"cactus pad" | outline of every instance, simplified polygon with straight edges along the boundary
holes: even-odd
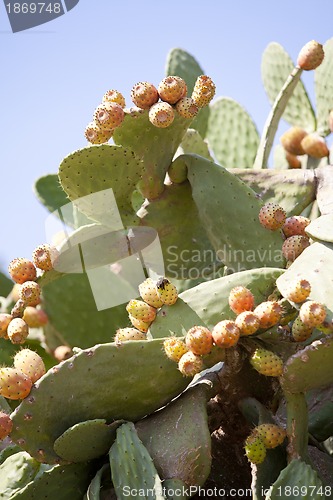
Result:
[[[193,129],[188,129],[178,149],[177,153],[182,154],[190,153],[199,155],[210,160],[214,160],[211,156],[207,142],[201,136],[197,130]]]
[[[306,233],[312,238],[316,240],[320,240],[328,242],[333,244],[333,234],[332,230],[333,226],[333,214],[326,214],[328,215],[323,215],[314,220],[308,225],[306,229]]]
[[[13,499],[17,493],[29,483],[34,480],[34,478],[38,472],[40,464],[27,453],[22,451],[9,456],[0,466],[0,480],[1,490],[0,494],[2,499]]]
[[[322,493],[316,493],[320,491],[324,492],[325,489],[316,472],[306,463],[300,460],[295,459],[290,462],[286,468],[282,470],[278,478],[272,486],[266,496],[266,500],[278,500],[281,496],[281,491],[292,491],[295,499],[300,495],[306,496],[310,495],[311,490],[313,492],[309,498],[313,497],[314,498],[325,498]]]
[[[320,135],[326,136],[331,132],[328,123],[328,117],[330,112],[333,108],[333,38],[330,38],[324,45],[325,58],[319,67],[315,71],[315,88],[316,100],[317,122],[317,129]]]

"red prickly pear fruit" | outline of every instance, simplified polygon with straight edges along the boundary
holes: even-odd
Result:
[[[264,301],[255,308],[254,313],[259,319],[260,323],[260,329],[267,329],[277,324],[281,318],[283,312],[283,308],[278,302],[274,301]]]
[[[308,42],[308,43],[304,45],[299,53],[297,60],[297,64],[301,69],[306,70],[313,70],[317,68],[322,62],[325,56],[323,48],[321,44],[314,40],[313,40]]]
[[[245,449],[245,453],[249,461],[254,464],[261,464],[264,460],[266,456],[266,449],[264,444],[260,437],[252,434],[246,439],[244,449]]]
[[[240,314],[241,312],[253,310],[254,306],[254,296],[250,290],[243,286],[236,286],[230,291],[229,296],[229,306],[232,311],[237,314]]]
[[[284,242],[282,246],[282,252],[284,257],[289,261],[294,261],[310,244],[309,238],[301,235],[296,235],[287,238]]]
[[[239,328],[241,336],[245,336],[254,334],[259,328],[260,326],[260,320],[253,311],[244,311],[237,316],[235,320],[235,325]]]
[[[158,91],[154,85],[148,82],[139,82],[132,87],[131,94],[131,98],[134,104],[138,107],[142,109],[148,109],[154,104],[158,101],[159,97]]]
[[[301,145],[305,153],[310,156],[320,159],[329,155],[329,150],[326,143],[324,138],[320,136],[317,132],[314,132],[309,134],[301,141]]]
[[[85,136],[88,141],[92,144],[102,144],[108,142],[110,138],[111,138],[113,134],[113,130],[102,130],[99,124],[94,121],[91,121],[87,126],[85,130]]]
[[[286,437],[286,431],[282,428],[275,424],[262,424],[258,426],[253,430],[253,435],[259,436],[262,441],[267,449],[271,449],[276,447],[282,444]]]
[[[118,329],[114,338],[114,341],[118,344],[125,341],[132,340],[145,340],[147,339],[146,334],[134,328],[124,328]]]
[[[294,169],[298,169],[302,168],[302,164],[298,157],[295,155],[287,151],[285,151],[285,157],[287,161],[289,168]]]
[[[7,329],[7,333],[8,337],[13,344],[20,344],[24,343],[29,333],[29,329],[27,323],[21,318],[14,318],[9,324]]]
[[[216,324],[212,330],[212,334],[214,342],[218,347],[227,348],[233,347],[238,342],[240,335],[240,330],[237,326],[235,322],[231,320],[223,320]]]
[[[302,322],[309,327],[315,328],[321,325],[324,321],[326,317],[327,312],[325,306],[321,303],[309,300],[310,301],[305,302],[302,304],[299,312],[299,316]]]
[[[124,119],[124,111],[122,107],[118,104],[114,102],[102,102],[96,109],[94,113],[94,118],[95,122],[99,125],[102,130],[113,130],[120,125]]]
[[[213,339],[212,334],[208,328],[201,326],[195,326],[188,330],[185,339],[187,349],[191,351],[197,355],[204,355],[210,353],[212,349],[213,345]]]
[[[41,309],[38,309],[32,306],[27,306],[24,311],[23,315],[23,319],[27,324],[29,328],[39,328],[43,326],[48,323],[48,317],[45,311]]]
[[[3,411],[0,411],[0,440],[1,440],[7,437],[11,432],[13,427],[13,423],[9,415]]]
[[[7,330],[8,326],[12,320],[13,318],[10,314],[4,313],[0,313],[0,338],[8,338],[7,335]]]
[[[18,299],[11,311],[11,316],[14,318],[22,318],[25,310],[26,306],[25,302],[21,299]],[[20,284],[19,286],[21,286]]]
[[[260,209],[259,214],[259,221],[261,225],[267,229],[272,230],[277,230],[281,228],[285,222],[286,218],[286,213],[284,209],[279,205],[271,202],[266,204]]]
[[[309,218],[302,216],[291,216],[287,218],[286,218],[285,222],[282,228],[284,234],[287,238],[293,236],[299,235],[304,236],[306,236],[305,230],[306,228],[310,223],[311,222]]]
[[[129,319],[133,326],[137,329],[145,333],[147,332],[151,323],[150,321],[148,322],[141,320],[136,318],[130,314],[129,315]]]
[[[148,304],[144,302],[139,300],[133,299],[127,304],[126,309],[129,314],[133,317],[139,320],[146,322],[151,322],[155,319],[156,315],[156,309]]]
[[[177,289],[167,278],[163,277],[160,277],[156,284],[156,289],[159,297],[163,302],[163,304],[170,306],[175,304],[178,298],[178,294]]]
[[[173,107],[169,104],[165,102],[158,102],[152,106],[149,110],[149,120],[152,124],[158,128],[166,128],[170,126],[174,120],[175,114]]]
[[[163,342],[163,346],[166,356],[171,360],[178,363],[183,355],[187,352],[188,352],[188,349],[184,341],[174,336],[167,339]]]
[[[163,302],[160,298],[157,292],[155,283],[151,278],[147,278],[146,280],[139,285],[139,292],[142,299],[148,304],[156,309],[162,307],[163,303]]]
[[[64,345],[60,345],[54,350],[53,355],[56,360],[60,362],[70,358],[73,354],[73,353],[72,349],[68,346]]]
[[[294,342],[303,342],[310,338],[313,332],[314,328],[303,323],[299,316],[294,320],[292,327],[291,332]]]
[[[17,283],[22,284],[27,281],[32,281],[36,279],[36,269],[33,263],[27,259],[23,258],[16,258],[10,262],[8,269],[10,275],[14,282]]]
[[[53,247],[48,244],[42,244],[37,247],[33,252],[33,261],[35,266],[40,269],[44,271],[48,271],[54,269],[54,261],[58,258],[59,254],[58,250],[54,247]]]
[[[27,281],[21,285],[19,292],[20,299],[24,301],[25,305],[35,306],[39,304],[40,302],[40,296],[41,290],[39,284],[33,281]]]
[[[199,110],[198,106],[194,103],[193,99],[189,97],[184,97],[178,101],[175,107],[177,111],[180,116],[186,119],[192,119],[197,115]]]
[[[305,153],[301,145],[302,141],[307,134],[305,130],[299,127],[291,127],[281,136],[280,141],[284,149],[288,152],[294,155],[301,155],[305,154]]]
[[[186,96],[187,91],[187,87],[185,81],[181,78],[177,76],[167,76],[159,83],[158,88],[159,97],[164,101],[170,104],[174,104],[178,102],[182,98]]]
[[[200,108],[207,106],[213,98],[215,94],[216,87],[214,83],[210,77],[205,75],[202,75],[197,78],[191,97],[196,105]]]
[[[0,395],[8,399],[14,400],[18,400],[23,399],[29,395],[32,386],[32,382],[30,378],[18,369],[9,367],[0,368]]]
[[[189,351],[182,355],[178,363],[178,368],[181,373],[185,376],[192,377],[201,372],[204,367],[202,358],[190,351]]]
[[[307,299],[311,292],[311,286],[309,282],[305,279],[299,279],[291,282],[288,286],[288,288],[285,293],[285,297],[292,302],[299,303],[303,302]]]
[[[272,352],[264,349],[257,348],[250,358],[250,362],[254,369],[261,374],[267,376],[271,376],[278,377],[282,375],[283,367],[283,360],[279,356]]]
[[[23,349],[15,354],[13,363],[15,368],[23,373],[31,379],[32,383],[34,383],[43,376],[46,372],[45,364],[43,360],[39,354],[29,349]]]
[[[122,107],[123,109],[125,106],[126,105],[124,96],[118,91],[117,90],[109,89],[104,95],[102,101],[105,102],[112,102],[116,103]]]

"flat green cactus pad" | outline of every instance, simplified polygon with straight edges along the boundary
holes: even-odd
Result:
[[[129,341],[118,347],[115,343],[103,344],[82,351],[51,369],[35,385],[30,394],[20,405],[12,415],[14,427],[11,437],[39,461],[54,463],[61,460],[53,448],[54,442],[70,427],[85,420],[105,419],[108,423],[118,419],[131,420],[135,421],[161,407],[185,389],[189,381],[181,375],[176,364],[167,358],[162,348],[163,339],[148,341]]]
[[[319,67],[315,71],[315,87],[316,101],[317,123],[317,129],[319,133],[324,136],[328,135],[330,132],[328,121],[329,114],[333,107],[333,37],[324,44],[324,50],[325,56],[323,61]]]
[[[86,496],[83,500],[100,500],[100,491],[102,487],[102,485],[103,475],[108,471],[110,476],[109,464],[104,464],[97,472],[90,484],[87,491]]]
[[[27,453],[22,451],[9,456],[0,466],[0,498],[8,500],[14,498],[16,493],[17,493],[29,483],[33,480],[39,470],[40,464]]]
[[[7,297],[8,295],[11,291],[14,285],[11,279],[9,279],[6,275],[1,272],[0,273],[0,297]]]
[[[312,238],[316,240],[321,240],[326,242],[333,243],[333,214],[326,214],[328,215],[323,215],[312,221],[306,229],[306,233]]]
[[[331,385],[322,388],[309,391],[306,396],[309,413],[309,433],[313,436],[321,443],[333,435],[333,422],[332,418],[333,410],[333,386]]]
[[[318,207],[320,211],[321,215],[333,214],[333,169],[331,165],[319,168],[316,169],[317,184],[318,182],[317,191],[317,199]],[[331,157],[333,162],[333,154]]]
[[[254,161],[259,143],[259,135],[256,127],[252,119],[244,108],[234,100],[226,97],[222,97],[215,101],[211,106],[208,124],[207,139],[217,161],[226,168],[251,168]],[[196,153],[194,150],[189,152]]]
[[[190,153],[199,155],[210,160],[213,160],[210,153],[209,148],[207,141],[203,139],[197,130],[193,129],[188,129],[178,149],[177,153],[182,154]]]
[[[57,174],[49,174],[39,178],[35,183],[34,187],[34,191],[36,196],[40,202],[44,205],[47,210],[52,213],[68,203],[70,202],[65,192],[62,188]]]
[[[163,486],[165,493],[166,499],[169,500],[186,500],[188,499],[188,495],[186,495],[186,490],[187,492],[188,487],[182,480],[178,479],[168,479],[164,481],[163,482]]]

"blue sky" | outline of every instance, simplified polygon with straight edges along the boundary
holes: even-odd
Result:
[[[120,90],[129,101],[130,88],[138,81],[147,80],[157,84],[163,78],[166,55],[171,48],[180,47],[193,54],[216,83],[218,96],[231,96],[248,110],[261,132],[269,109],[269,103],[261,83],[260,66],[262,52],[270,41],[280,42],[295,61],[301,47],[309,40],[315,39],[322,43],[333,36],[333,0],[232,1],[212,0],[122,1],[117,3],[112,0],[80,0],[77,6],[67,14],[49,23],[24,32],[12,34],[3,3],[0,6],[0,32],[2,80],[1,87],[1,186],[0,207],[2,223],[0,250],[0,268],[5,269],[10,260],[18,256],[30,257],[34,247],[45,241],[45,220],[47,213],[35,198],[32,189],[33,181],[45,173],[56,173],[61,159],[74,150],[85,146],[84,129],[105,91],[112,87]],[[313,74],[305,74],[303,80],[311,96],[313,95]]]

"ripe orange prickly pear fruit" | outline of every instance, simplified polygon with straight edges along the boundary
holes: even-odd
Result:
[[[187,352],[188,352],[188,350],[184,341],[174,336],[167,339],[163,342],[163,346],[165,353],[169,359],[173,361],[178,363],[183,355]]]
[[[25,305],[35,306],[39,304],[40,302],[40,296],[41,290],[39,284],[33,281],[27,281],[21,285],[19,292],[20,299],[24,301]]]
[[[296,303],[300,303],[305,301],[307,299],[311,292],[311,286],[309,282],[305,279],[298,279],[300,280],[295,280],[290,283],[287,290],[286,291],[285,296],[287,299]]]
[[[114,102],[102,102],[96,109],[94,113],[94,119],[98,124],[102,130],[113,130],[121,124],[124,118],[124,112],[122,107],[118,104]]]
[[[60,345],[54,350],[53,354],[54,358],[58,360],[60,362],[64,360],[69,359],[73,354],[73,353],[72,349],[68,346],[64,345]]]
[[[285,151],[285,157],[288,163],[289,168],[295,169],[299,169],[302,168],[302,164],[298,157],[295,155],[287,151]]]
[[[102,144],[108,142],[110,138],[111,138],[113,134],[113,130],[102,130],[99,124],[94,121],[91,121],[87,126],[85,130],[85,136],[88,141],[92,144]]]
[[[27,259],[23,258],[16,258],[10,262],[8,269],[10,275],[13,280],[17,283],[22,284],[27,281],[32,281],[36,279],[36,269],[33,263]]]
[[[237,314],[240,314],[241,312],[253,310],[254,306],[254,296],[250,290],[243,286],[236,286],[230,291],[229,296],[229,306],[232,311]]]
[[[46,372],[44,361],[38,353],[26,348],[19,351],[15,354],[13,363],[15,368],[23,373],[31,379],[32,383],[34,383],[43,376]]]
[[[167,76],[159,83],[158,88],[158,92],[161,100],[166,102],[170,104],[174,104],[178,102],[182,98],[186,96],[187,91],[187,87],[185,81],[181,78],[177,76]]]
[[[250,462],[255,464],[259,464],[263,462],[266,456],[266,449],[264,444],[260,437],[252,434],[246,439],[244,448],[247,457]]]
[[[210,353],[212,349],[213,345],[213,339],[212,334],[208,328],[201,326],[195,326],[188,330],[185,339],[187,349],[198,355],[202,355]]]
[[[58,250],[54,247],[52,247],[48,244],[42,244],[37,247],[33,252],[33,261],[35,266],[43,271],[47,271],[52,270],[54,266],[54,262],[59,255]]]
[[[304,45],[299,54],[297,60],[297,64],[301,69],[306,70],[313,70],[317,68],[322,62],[324,58],[324,53],[323,46],[315,40],[313,40]]]
[[[259,328],[260,326],[260,319],[256,316],[254,312],[250,311],[244,311],[237,316],[235,320],[235,325],[239,328],[241,336],[245,336],[254,334]]]
[[[196,105],[200,108],[207,106],[213,98],[215,94],[216,87],[214,83],[210,77],[205,75],[202,75],[197,78],[191,97]]]
[[[124,96],[118,91],[117,90],[109,89],[104,95],[102,101],[105,102],[112,102],[116,103],[122,107],[123,109],[125,106],[126,105]]]
[[[317,327],[323,323],[326,317],[327,312],[325,306],[321,303],[309,300],[310,301],[305,302],[302,304],[299,312],[299,316],[302,322],[308,326],[313,328]]]
[[[260,323],[260,328],[267,329],[277,324],[281,318],[283,310],[281,305],[275,301],[264,301],[255,308],[254,313],[259,319]]]
[[[303,342],[307,340],[312,335],[314,328],[303,323],[299,316],[294,320],[292,327],[291,333],[293,338],[295,342]]]
[[[7,329],[10,322],[12,321],[13,317],[9,314],[5,313],[1,313],[0,316],[0,338],[6,338],[7,336]]]
[[[23,319],[27,324],[29,328],[39,328],[43,326],[48,323],[48,317],[45,311],[41,309],[38,309],[32,306],[27,306],[24,311],[23,315]]]
[[[146,280],[139,285],[139,292],[141,297],[146,303],[155,308],[159,308],[163,306],[163,302],[160,298],[157,292],[155,283],[151,278],[147,278]]]
[[[315,158],[321,158],[329,156],[329,150],[326,143],[324,138],[320,136],[317,132],[314,132],[309,134],[301,141],[301,145],[305,153]]]
[[[148,322],[146,322],[142,320],[136,318],[130,314],[129,315],[129,319],[133,326],[137,329],[145,333],[147,332],[151,323],[150,321]]]
[[[9,415],[3,411],[0,411],[0,440],[1,440],[8,436],[12,430],[13,426],[13,423]]]
[[[132,87],[131,94],[131,98],[134,104],[138,107],[142,109],[148,109],[154,104],[158,101],[159,97],[158,91],[154,85],[148,82],[139,82]]]
[[[296,235],[287,238],[284,242],[282,246],[282,252],[284,257],[289,261],[294,261],[310,244],[309,238],[305,236],[300,235]]]
[[[287,218],[286,218],[285,222],[282,228],[284,234],[287,238],[291,236],[299,235],[306,236],[305,230],[306,228],[310,223],[311,222],[309,218],[302,216],[291,216]]]
[[[290,153],[294,155],[301,155],[305,154],[305,153],[301,145],[302,141],[307,134],[305,130],[299,127],[291,127],[281,136],[280,141],[284,149]]]
[[[114,339],[115,343],[119,343],[130,340],[145,340],[147,339],[146,334],[134,328],[122,328],[117,330]]]
[[[264,349],[257,348],[250,358],[250,362],[254,369],[263,375],[270,376],[278,377],[282,375],[283,367],[283,360],[279,356],[272,352]]]
[[[280,229],[283,225],[285,221],[286,217],[286,213],[284,209],[279,205],[271,202],[266,204],[260,209],[259,214],[259,220],[262,226],[270,230],[275,230]]]
[[[148,304],[144,302],[139,300],[133,299],[127,304],[126,309],[129,314],[133,317],[139,320],[146,322],[151,322],[155,319],[156,315],[156,309]]]
[[[175,304],[178,298],[178,294],[177,289],[167,278],[162,277],[157,281],[156,286],[157,291],[159,298],[164,302],[162,303],[169,306]]]
[[[286,430],[274,424],[262,424],[254,428],[253,433],[254,435],[258,435],[263,442],[266,448],[271,449],[281,445],[286,437]]]
[[[23,399],[29,395],[32,386],[32,382],[30,378],[18,369],[9,367],[0,368],[0,394],[4,397],[12,400],[16,400]]]
[[[29,333],[29,329],[27,323],[21,318],[14,318],[9,324],[7,330],[7,334],[10,340],[13,344],[20,344],[24,343]]]
[[[204,367],[202,358],[190,351],[189,351],[182,355],[179,361],[178,366],[179,371],[185,376],[193,377],[193,376],[202,371]]]
[[[149,120],[152,124],[158,128],[166,128],[170,126],[174,120],[175,114],[173,107],[169,104],[165,102],[158,102],[152,106],[149,110]]]
[[[193,99],[188,97],[184,97],[178,101],[175,107],[180,116],[186,119],[193,119],[197,114],[199,110],[198,106],[194,103]]]
[[[213,329],[212,332],[213,339],[215,344],[220,347],[227,348],[233,347],[238,342],[240,335],[240,331],[235,322],[231,320],[223,320],[216,324]]]

